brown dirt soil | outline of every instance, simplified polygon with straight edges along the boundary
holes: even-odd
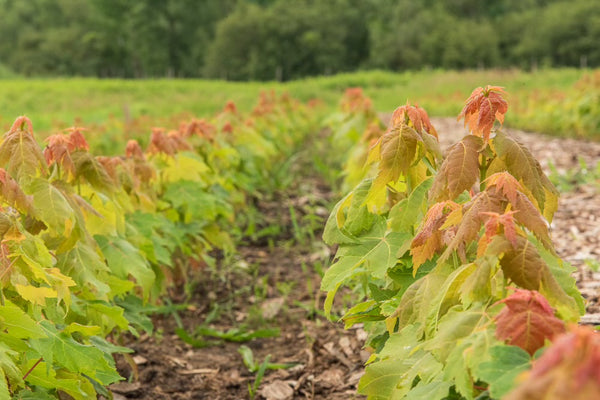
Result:
[[[271,362],[296,364],[293,368],[267,371],[255,398],[271,400],[304,399],[344,399],[363,398],[355,393],[368,353],[362,347],[366,334],[360,328],[345,331],[341,325],[330,322],[321,315],[323,296],[318,290],[320,279],[319,266],[329,261],[334,253],[316,239],[301,245],[293,245],[291,222],[288,218],[283,234],[274,245],[258,242],[239,248],[239,254],[231,264],[219,266],[225,271],[218,279],[200,280],[186,310],[179,312],[184,328],[190,333],[205,321],[216,301],[225,308],[209,326],[221,331],[245,325],[250,329],[280,328],[280,336],[252,340],[243,344],[251,348],[255,358],[260,364],[269,354]],[[125,376],[138,375],[131,383],[120,383],[111,387],[116,400],[131,399],[250,399],[248,386],[253,384],[254,376],[244,365],[238,350],[242,343],[223,342],[211,347],[195,348],[183,342],[175,333],[177,325],[173,316],[155,316],[154,321],[158,335],[147,336],[125,343],[135,351],[130,358],[118,358],[119,370]],[[578,283],[588,302],[588,313],[583,322],[600,322],[600,275],[587,268],[585,261],[598,258],[600,199],[597,187],[577,185],[575,191],[562,195],[560,209],[552,224],[552,234],[559,254],[578,268],[576,275]],[[546,170],[550,160],[559,171],[575,167],[580,156],[593,166],[600,158],[600,144],[568,139],[559,139],[518,131],[508,130],[528,147]],[[291,204],[297,212],[297,219],[316,214],[325,219],[328,211],[323,208],[331,194],[319,183],[307,182],[313,186],[310,197],[284,198],[260,205],[264,213],[277,213],[277,219]],[[467,132],[452,119],[433,119],[444,148],[460,139]],[[185,295],[173,293],[173,302],[184,300]],[[240,272],[241,268],[255,273]]]

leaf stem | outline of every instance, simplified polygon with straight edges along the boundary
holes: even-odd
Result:
[[[25,374],[22,379],[25,380],[32,371],[43,361],[43,357],[40,357],[36,362]]]

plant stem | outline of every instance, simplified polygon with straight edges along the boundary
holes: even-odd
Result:
[[[40,357],[36,362],[25,374],[22,379],[25,380],[32,371],[43,361],[43,357]]]

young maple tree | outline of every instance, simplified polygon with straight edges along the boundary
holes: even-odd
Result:
[[[530,368],[533,354],[566,330],[564,322],[576,322],[584,311],[583,300],[569,274],[572,270],[555,253],[548,228],[558,204],[558,192],[544,174],[539,163],[519,141],[500,129],[508,108],[502,87],[488,86],[474,91],[460,114],[470,132],[441,157],[436,132],[423,109],[408,105],[397,108],[388,129],[371,148],[367,163],[376,165],[374,176],[366,178],[338,203],[327,222],[323,239],[329,244],[339,244],[334,264],[327,271],[322,281],[322,289],[328,292],[324,308],[329,314],[336,291],[345,284],[363,295],[364,301],[349,309],[343,317],[347,327],[361,322],[370,335],[366,345],[372,352],[358,390],[374,399],[426,398],[431,400],[450,398],[474,399],[479,396],[501,397],[516,385],[514,379],[519,372]],[[498,378],[498,371],[503,369],[515,371]]]

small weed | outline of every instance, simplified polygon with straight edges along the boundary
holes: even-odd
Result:
[[[250,373],[256,374],[253,384],[248,383],[249,397],[254,400],[266,371],[267,370],[285,369],[293,367],[298,364],[292,363],[270,363],[271,354],[266,356],[262,363],[257,363],[254,358],[253,351],[248,347],[243,345],[238,348],[238,351],[242,357],[243,362]]]

